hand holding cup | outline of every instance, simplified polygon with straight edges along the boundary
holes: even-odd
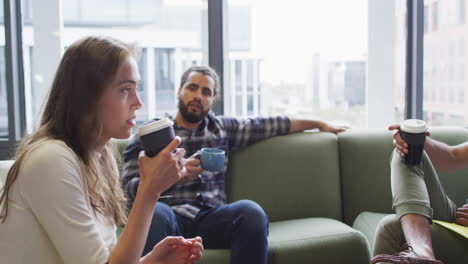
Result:
[[[137,135],[140,139],[141,145],[142,145],[146,155],[149,157],[153,157],[156,155],[174,139],[175,133],[173,127],[173,122],[166,118],[164,119],[158,120],[144,125],[138,128]]]
[[[185,156],[185,150],[181,148],[176,148],[180,145],[181,141],[180,137],[175,137],[169,144],[154,157],[151,158],[145,155],[143,151],[141,151],[139,156],[140,178],[140,183],[139,192],[143,187],[145,193],[147,191],[151,193],[154,198],[159,198],[160,194],[177,182],[186,174],[184,154]]]
[[[420,163],[425,141],[426,136],[429,136],[431,134],[427,131],[427,127],[424,121],[415,119],[404,120],[401,124],[395,124],[388,127],[389,130],[396,130],[393,135],[393,145],[395,146],[396,150],[403,159],[405,159],[405,163],[409,165],[415,165]]]

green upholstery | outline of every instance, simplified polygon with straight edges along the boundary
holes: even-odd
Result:
[[[270,224],[269,245],[269,263],[367,263],[370,257],[368,250],[362,250],[367,248],[367,242],[364,236],[359,232],[346,225],[339,221],[327,218],[306,218],[300,219],[274,222]],[[204,260],[200,263],[229,263],[229,250],[206,250],[204,254]]]
[[[448,196],[458,205],[463,205],[468,197],[468,169],[447,173],[442,173],[439,175],[443,186]],[[431,129],[431,137],[438,140],[442,141],[450,145],[456,145],[468,141],[468,129],[461,128],[457,127],[445,127],[439,128]]]
[[[352,226],[355,229],[361,231],[366,238],[367,238],[369,245],[369,250],[372,250],[375,238],[375,230],[379,222],[383,217],[387,215],[388,214],[383,213],[361,212],[363,213],[359,214]]]
[[[446,263],[468,263],[468,256],[467,252],[468,246],[468,239],[465,238],[439,225],[433,224],[431,227],[432,233],[433,247],[436,253],[436,257]],[[380,220],[388,214],[362,212],[356,219],[353,225],[353,229],[360,230],[367,238],[371,249],[374,242],[375,229]]]
[[[339,164],[340,168],[343,197],[343,204],[344,222],[350,225],[360,212],[366,211],[391,213],[390,171],[389,160],[392,149],[392,133],[382,129],[380,130],[351,130],[343,134],[339,135],[340,155],[340,160]]]
[[[228,176],[228,193],[230,201],[245,199],[253,200],[261,205],[269,217],[271,221],[275,221],[311,217],[326,217],[341,220],[341,206],[339,169],[336,165],[338,161],[338,142],[335,134],[327,133],[313,133],[303,133],[273,138],[259,143],[233,155]]]
[[[206,250],[204,251],[202,260],[199,262],[200,264],[217,263],[229,263],[230,255],[230,250],[224,249],[209,249],[211,250]]]
[[[339,221],[332,219],[315,217],[313,218],[305,218],[293,220],[274,222],[270,224],[269,247],[269,263],[357,263],[368,263],[370,257],[367,248],[367,242],[364,236],[359,232],[346,225]]]
[[[377,223],[385,214],[392,213],[391,202],[389,157],[392,151],[392,133],[383,129],[368,129],[364,130],[351,130],[338,135],[318,132],[308,132],[272,138],[232,154],[226,184],[229,202],[245,199],[254,200],[262,206],[270,219],[269,252],[269,263],[305,264],[312,263],[369,263],[370,252]],[[441,179],[450,197],[460,205],[467,197],[466,188],[468,184],[467,170],[441,175]],[[468,256],[466,241],[435,226],[434,240],[441,236],[449,236],[450,242],[446,244],[434,243],[436,251],[442,250],[444,254],[464,257]],[[451,144],[457,144],[468,140],[468,129],[445,127],[431,129],[432,137]],[[206,250],[201,263],[229,264],[230,250]],[[128,141],[124,140],[114,140],[116,154],[120,156]]]

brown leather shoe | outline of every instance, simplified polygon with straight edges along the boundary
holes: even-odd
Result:
[[[375,256],[371,261],[371,264],[382,263],[406,264],[443,264],[443,262],[436,260],[425,259],[420,257],[413,249],[409,244],[405,244],[403,247],[401,252],[395,255],[391,255],[383,254]]]

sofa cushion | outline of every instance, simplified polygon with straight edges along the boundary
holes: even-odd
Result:
[[[466,250],[468,247],[468,239],[449,230],[437,224],[433,224],[431,227],[433,246],[436,256],[445,263],[468,263],[468,254]],[[356,219],[353,225],[353,228],[362,232],[366,237],[369,242],[370,250],[372,250],[376,229],[379,221],[388,214],[386,214],[367,212],[362,212]]]
[[[301,219],[282,221],[271,223],[270,228],[269,245],[269,263],[369,263],[370,257],[366,240],[362,234],[341,222],[333,219],[323,218],[306,218]]]
[[[374,243],[376,228],[381,219],[387,215],[387,214],[380,213],[366,212],[362,212],[362,213],[358,215],[354,222],[352,226],[355,229],[363,233],[363,234],[367,239],[368,240],[370,253],[372,253],[372,248],[374,244]]]
[[[380,212],[391,213],[391,209],[392,201],[390,187],[390,169],[389,162],[390,154],[393,148],[392,143],[392,133],[383,129],[373,130],[369,128],[364,130],[350,130],[339,135],[340,157],[340,166],[343,196],[343,208],[344,222],[351,225],[358,214],[364,211]]]
[[[341,203],[340,182],[338,162],[338,147],[336,135],[331,133],[307,132],[272,138],[261,142],[238,152],[231,156],[229,173],[227,179],[227,186],[229,201],[235,201],[243,199],[249,199],[255,201],[261,205],[272,222],[276,221],[312,217],[327,217],[341,220]]]
[[[307,218],[303,219],[289,220],[270,223],[268,263],[293,263],[297,264],[320,263],[369,263],[370,256],[365,238],[361,233],[342,223],[333,219],[321,218]],[[203,259],[200,263],[215,263],[220,264],[225,263],[229,263],[230,250],[206,250]]]

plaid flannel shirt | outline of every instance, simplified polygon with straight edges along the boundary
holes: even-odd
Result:
[[[186,149],[186,158],[192,155],[203,147],[220,148],[226,151],[226,159],[224,169],[218,172],[203,171],[194,181],[176,184],[162,194],[173,196],[162,201],[166,203],[176,212],[193,220],[201,208],[217,207],[226,204],[225,181],[225,176],[227,169],[229,151],[240,149],[265,139],[275,136],[288,134],[290,127],[290,120],[286,117],[257,118],[241,119],[219,116],[215,116],[211,111],[197,128],[193,130],[188,130],[175,124],[174,126],[175,134],[181,137],[182,141],[180,147]],[[125,190],[132,202],[137,191],[130,188],[136,189],[139,182],[138,153],[143,149],[138,137],[134,136],[131,142],[124,151],[124,160],[123,177],[122,181]],[[133,192],[133,196],[128,194]]]

